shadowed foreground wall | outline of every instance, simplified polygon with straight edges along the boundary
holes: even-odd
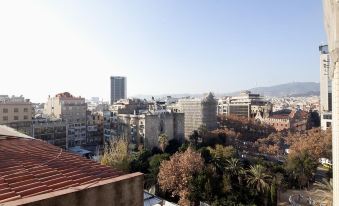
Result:
[[[113,179],[101,181],[95,184],[91,184],[54,192],[50,193],[27,198],[15,201],[5,203],[4,206],[18,205],[35,206],[143,206],[143,186],[144,178],[142,173],[134,173],[132,174],[124,175]]]

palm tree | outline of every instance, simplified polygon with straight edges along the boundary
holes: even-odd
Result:
[[[231,175],[237,175],[242,174],[242,170],[243,170],[241,162],[239,162],[239,160],[235,158],[231,158],[231,159],[226,160],[226,164],[225,169],[226,171],[230,172]]]
[[[318,197],[319,198],[318,202],[320,203],[318,204],[332,205],[333,203],[333,179],[328,180],[324,178],[322,181],[323,182],[317,182],[313,185],[317,187],[317,188],[318,189],[313,192],[314,196]]]
[[[262,165],[258,165],[258,164],[254,166],[250,166],[250,168],[247,172],[248,176],[247,177],[247,182],[250,187],[254,189],[259,193],[262,194],[262,197],[264,201],[264,205],[267,205],[268,198],[267,198],[270,188],[269,184],[270,182],[271,176],[265,173],[266,172],[264,167]]]
[[[167,135],[163,133],[164,134],[160,134],[159,137],[158,141],[159,143],[160,148],[162,151],[163,153],[165,149],[168,144],[168,139]]]
[[[242,164],[239,160],[240,159],[233,158],[229,158],[231,159],[227,159],[226,162],[225,171],[226,171],[232,176],[236,176],[240,175],[244,173],[243,169]]]
[[[269,189],[269,182],[271,178],[271,176],[265,173],[265,168],[261,165],[256,165],[254,166],[250,166],[250,168],[247,172],[248,176],[247,177],[247,182],[249,186],[257,190],[257,192],[265,194]]]

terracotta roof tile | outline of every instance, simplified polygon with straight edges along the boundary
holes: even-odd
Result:
[[[51,192],[56,191],[97,182],[103,180],[117,177],[124,174],[123,173],[71,153],[66,152],[57,147],[36,139],[22,138],[0,138],[0,203]]]

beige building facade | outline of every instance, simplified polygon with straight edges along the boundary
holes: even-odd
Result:
[[[29,100],[21,96],[19,97],[13,97],[15,96],[10,97],[6,95],[1,95],[0,98],[0,124],[7,124],[23,122],[31,122],[32,120],[33,111],[32,104]]]
[[[80,97],[76,97],[67,92],[62,93],[58,94],[54,97],[49,97],[47,102],[44,107],[44,114],[48,115],[50,117],[58,118],[62,119],[62,120],[70,123],[79,122],[86,122],[86,117],[87,105],[85,102],[85,98]]]

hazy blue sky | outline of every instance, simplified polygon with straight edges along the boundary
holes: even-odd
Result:
[[[48,95],[64,91],[87,97],[96,96],[109,100],[109,75],[123,75],[128,77],[128,96],[139,94],[199,93],[210,91],[221,93],[261,86],[266,86],[295,81],[319,81],[319,56],[318,47],[321,42],[326,42],[322,19],[322,5],[320,0],[171,0],[128,0],[114,1],[86,0],[22,1],[9,0],[0,2],[0,65],[1,71],[0,94],[22,94],[34,101],[46,101]]]

